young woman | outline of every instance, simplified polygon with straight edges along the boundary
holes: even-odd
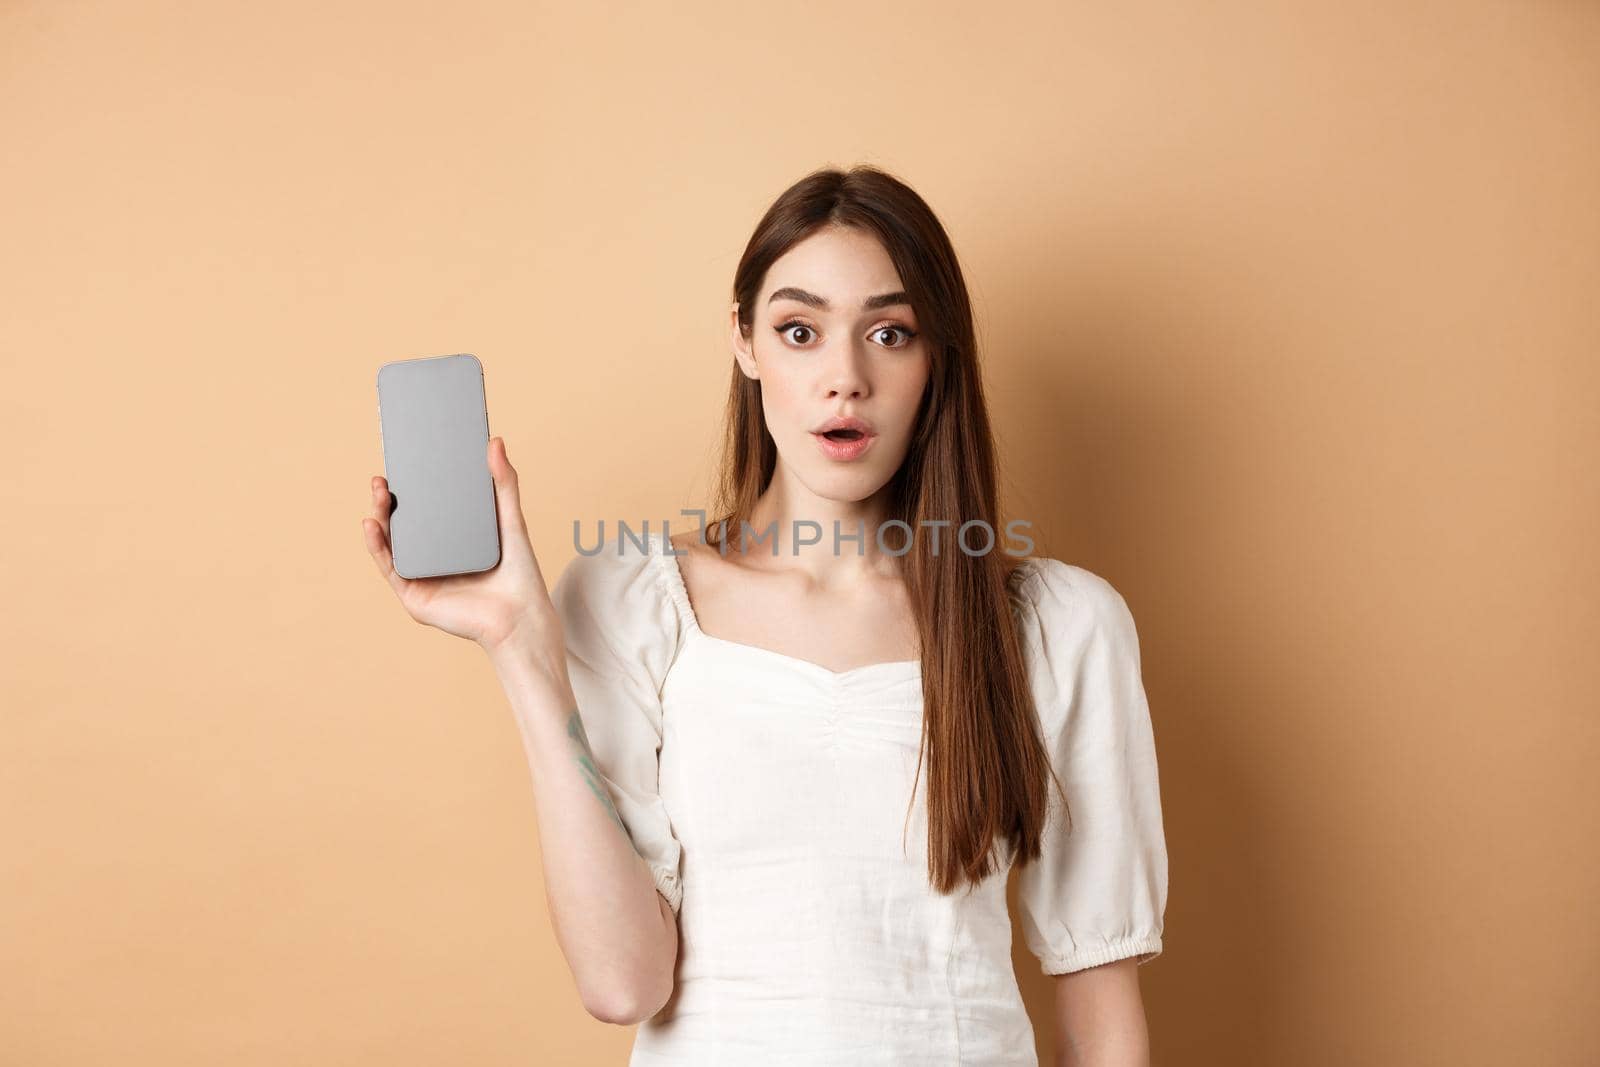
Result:
[[[516,474],[498,436],[488,446],[502,523],[503,562],[486,574],[406,581],[391,569],[385,480],[373,478],[373,516],[363,520],[367,549],[413,619],[478,642],[488,653],[518,718],[534,782],[547,896],[555,931],[587,1010],[604,1021],[639,1024],[631,1064],[1036,1064],[1033,1034],[1012,966],[1006,878],[1015,863],[1025,943],[1053,981],[1060,1063],[1146,1064],[1148,1040],[1136,968],[1160,954],[1168,875],[1154,746],[1134,622],[1121,595],[1095,573],[1048,557],[1020,556],[997,513],[995,464],[967,290],[945,230],[918,194],[883,171],[863,166],[814,172],[785,192],[762,218],[737,269],[729,327],[734,359],[720,497],[712,522],[676,535],[614,536],[578,555],[549,594],[524,526]]]

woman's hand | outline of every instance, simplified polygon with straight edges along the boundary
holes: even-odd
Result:
[[[553,652],[563,646],[559,621],[530,542],[520,502],[517,473],[506,456],[503,438],[496,436],[488,442],[488,464],[494,483],[502,557],[495,567],[479,573],[408,579],[394,572],[390,542],[391,495],[385,477],[375,475],[371,482],[372,513],[362,520],[365,543],[380,572],[413,620],[474,641],[493,656],[517,641],[528,641],[549,655],[540,657],[548,662],[563,662]]]

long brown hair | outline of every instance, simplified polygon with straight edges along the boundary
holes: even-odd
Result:
[[[820,168],[783,192],[760,220],[736,269],[733,286],[741,332],[750,338],[756,301],[769,267],[792,246],[825,226],[844,225],[876,235],[894,263],[931,350],[931,369],[907,457],[888,485],[887,519],[905,522],[916,532],[900,562],[921,643],[924,713],[915,787],[925,756],[928,764],[928,857],[930,885],[945,894],[965,881],[977,883],[999,867],[992,851],[997,838],[1009,842],[1018,863],[1037,857],[1053,772],[1039,732],[1013,609],[1020,559],[1000,550],[995,453],[982,388],[969,294],[947,233],[925,201],[903,182],[870,164],[845,170]],[[707,540],[720,546],[726,535],[737,544],[775,470],[778,450],[764,423],[759,384],[733,366],[720,471]],[[995,534],[994,550],[970,555],[942,538],[937,556],[921,522],[946,519],[950,536],[964,523],[982,519]]]

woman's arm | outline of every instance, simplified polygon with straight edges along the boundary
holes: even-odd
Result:
[[[657,1013],[671,995],[678,947],[677,920],[665,898],[656,890],[650,869],[636,851],[598,772],[564,666],[540,662],[550,644],[512,638],[488,651],[521,730],[533,782],[547,903],[555,933],[587,1011],[597,1019],[621,1025],[637,1023]]]
[[[1054,977],[1057,1049],[1055,1067],[1148,1067],[1150,1061],[1147,1027],[1135,959],[1128,958]]]
[[[652,872],[637,852],[594,762],[572,690],[565,631],[532,548],[521,506],[518,476],[498,435],[487,443],[486,462],[494,482],[502,552],[498,565],[485,572],[413,579],[401,578],[394,569],[389,535],[394,499],[384,476],[371,478],[371,514],[362,520],[364,542],[380,574],[413,620],[479,644],[487,652],[514,710],[532,772],[548,905],[556,935],[587,1011],[605,1021],[630,1024],[655,1013],[671,995],[677,950],[677,927],[669,904],[656,890]]]

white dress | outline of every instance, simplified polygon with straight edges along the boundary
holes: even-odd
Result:
[[[919,661],[885,662],[836,673],[812,662],[706,634],[693,614],[674,549],[660,533],[649,533],[644,551],[631,539],[607,541],[599,555],[575,557],[551,593],[565,626],[571,682],[594,755],[631,837],[679,919],[679,962],[672,1001],[638,1028],[629,1065],[929,1064],[1037,1065],[1034,1040],[1012,965],[1012,925],[1005,902],[1010,846],[1000,846],[1005,865],[976,888],[940,896],[927,883],[926,761],[912,798],[923,706]],[[1024,940],[1046,974],[1061,974],[1132,956],[1142,965],[1160,954],[1168,875],[1155,750],[1134,622],[1121,594],[1094,573],[1050,558],[1027,557],[1017,609],[1044,739],[1071,806],[1072,832],[1068,835],[1053,783],[1042,856],[1017,874]]]

